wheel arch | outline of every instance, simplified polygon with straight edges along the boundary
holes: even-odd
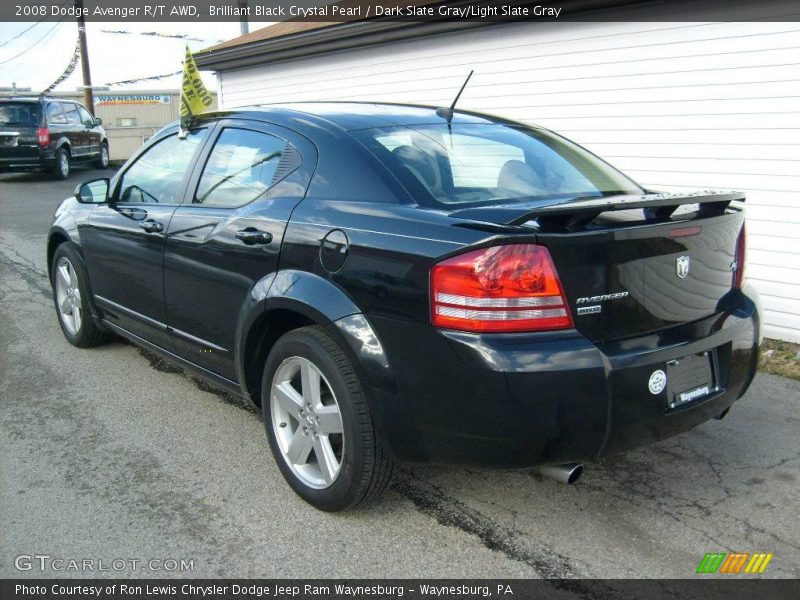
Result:
[[[64,136],[57,138],[55,147],[55,151],[62,149],[66,149],[66,150],[70,157],[72,157],[72,151],[71,144],[68,138]]]
[[[373,390],[396,389],[395,379],[388,360],[374,330],[367,319],[342,289],[329,280],[307,272],[286,269],[270,276],[255,286],[248,305],[244,308],[239,320],[240,326],[237,335],[237,372],[242,390],[256,405],[260,407],[260,390],[264,364],[271,348],[282,335],[300,327],[322,325],[348,355],[362,380]],[[260,297],[257,292],[259,288],[263,291]]]
[[[60,228],[53,228],[49,234],[47,246],[47,270],[48,276],[52,281],[52,267],[53,257],[58,246],[69,241],[75,241],[69,234],[68,232]],[[83,259],[79,244],[76,243],[81,260]]]

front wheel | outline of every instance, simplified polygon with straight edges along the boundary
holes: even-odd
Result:
[[[86,276],[77,253],[68,241],[58,246],[53,256],[51,277],[55,306],[61,328],[65,337],[72,345],[85,348],[99,345],[109,340],[111,335],[99,329],[92,319],[89,303],[89,295]]]
[[[100,152],[95,164],[97,168],[102,169],[106,169],[109,164],[109,148],[107,143],[103,142],[100,147]]]
[[[277,341],[267,359],[263,376],[261,400],[267,437],[275,459],[285,479],[297,494],[316,508],[327,511],[342,511],[379,496],[388,484],[392,471],[392,463],[383,451],[375,432],[372,419],[358,378],[349,359],[336,342],[320,327],[307,327],[287,333]]]

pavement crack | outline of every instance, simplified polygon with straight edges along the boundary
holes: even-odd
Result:
[[[468,506],[459,500],[449,495],[442,489],[421,479],[409,471],[401,470],[392,487],[413,503],[418,511],[435,519],[439,524],[449,527],[453,527],[478,538],[483,545],[490,550],[499,552],[511,559],[529,565],[539,577],[553,578],[578,577],[579,575],[569,559],[557,553],[551,548],[543,546],[536,551],[518,542],[519,533],[501,525],[479,511]]]
[[[49,301],[52,297],[49,279],[46,272],[37,267],[34,262],[26,258],[7,244],[4,240],[0,239],[0,255],[9,269],[16,274],[35,291],[39,293]]]

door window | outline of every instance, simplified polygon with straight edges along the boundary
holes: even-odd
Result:
[[[287,146],[286,142],[272,135],[244,129],[226,128],[222,132],[216,142],[203,171],[194,202],[210,206],[237,207],[248,203],[262,196],[277,180],[276,176],[283,155],[298,157],[296,153],[285,153]],[[279,172],[280,177],[285,176],[288,172],[285,165]]]
[[[163,139],[152,146],[134,162],[124,174],[119,186],[118,201],[123,203],[166,204],[176,204],[180,202],[179,194],[184,176],[196,152],[206,135],[206,129],[199,129],[189,133],[185,139],[180,139],[174,134]]]
[[[78,109],[81,121],[85,127],[89,128],[94,127],[94,119],[87,110],[82,107],[78,105]]]
[[[70,103],[62,103],[62,108],[68,124],[73,125],[82,125],[80,117],[77,108],[74,104]]]
[[[47,106],[47,120],[49,125],[58,124],[66,124],[67,122],[65,117],[62,111],[61,105],[57,103],[49,103]]]

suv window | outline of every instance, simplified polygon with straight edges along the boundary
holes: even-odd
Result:
[[[287,145],[285,141],[271,135],[254,131],[226,127],[222,132],[216,142],[203,171],[194,202],[210,206],[235,207],[249,203],[264,194],[274,182],[277,169]],[[287,173],[282,168],[283,176]]]
[[[183,141],[174,134],[163,139],[149,148],[132,164],[124,174],[119,185],[118,201],[123,203],[168,204],[177,204],[182,200],[178,196],[185,173],[206,134],[206,128],[191,131]]]
[[[87,127],[94,127],[94,119],[91,115],[83,106],[77,105],[81,121]]]
[[[67,122],[66,118],[63,114],[61,105],[58,103],[52,102],[47,104],[47,121],[49,125],[56,124],[66,124]]]
[[[75,104],[69,103],[61,103],[63,111],[68,123],[72,125],[82,125],[81,119]]]
[[[0,104],[0,126],[26,126],[37,127],[39,123],[39,114],[38,105],[30,102],[4,102]]]

